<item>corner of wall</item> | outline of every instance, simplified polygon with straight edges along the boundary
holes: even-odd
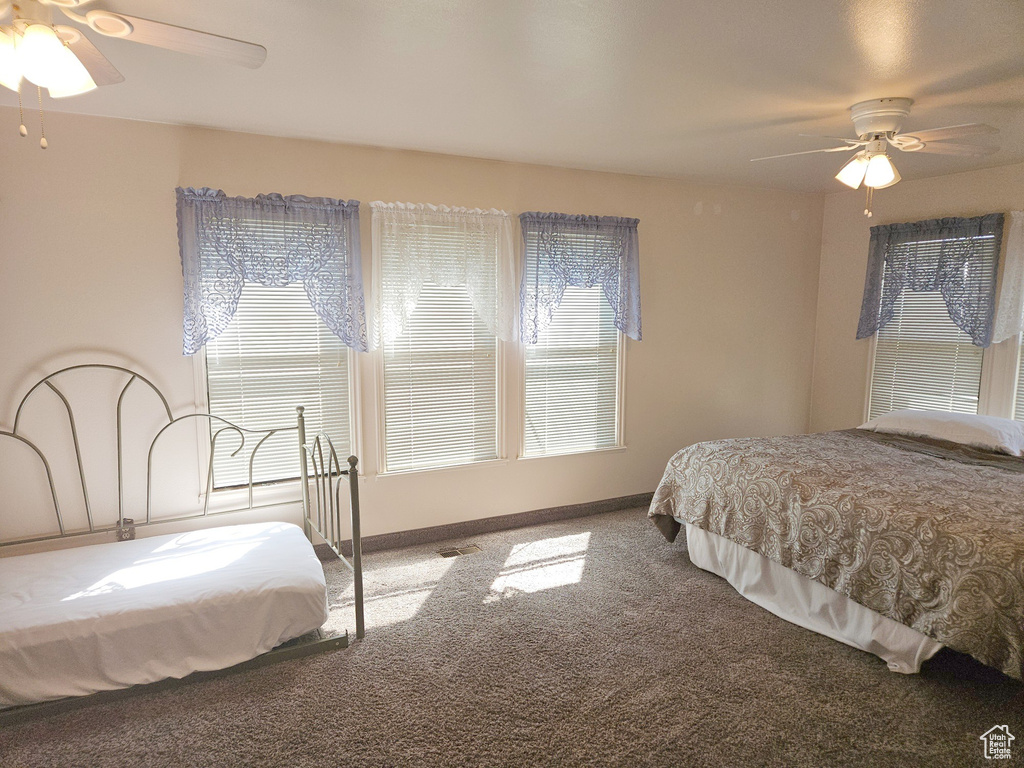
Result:
[[[819,342],[820,344],[819,331],[823,274],[822,263],[824,254],[825,234],[828,211],[828,203],[833,194],[822,192],[817,195],[821,210],[820,223],[817,246],[818,253],[817,290],[815,297],[815,310],[814,337],[812,347],[811,379],[810,384],[805,432],[814,432],[815,398],[815,393],[818,371]]]

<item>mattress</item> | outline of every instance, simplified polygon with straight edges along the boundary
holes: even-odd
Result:
[[[685,526],[687,548],[691,562],[698,567],[725,578],[742,596],[789,622],[873,654],[884,660],[891,671],[906,674],[918,673],[923,662],[935,655],[943,646],[931,638],[875,612],[834,591],[734,542],[680,520]]]
[[[180,677],[199,671],[220,669],[245,661],[321,626],[327,617],[326,587],[322,566],[299,527],[284,522],[230,526],[0,559],[0,707],[10,707]]]

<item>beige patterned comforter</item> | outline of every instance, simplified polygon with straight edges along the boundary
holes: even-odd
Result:
[[[679,528],[673,516],[729,539],[853,599],[863,605],[1021,680],[1024,634],[1024,461],[938,443],[852,430],[800,436],[739,439],[700,443],[684,449],[671,458],[651,504],[650,516],[671,541]]]

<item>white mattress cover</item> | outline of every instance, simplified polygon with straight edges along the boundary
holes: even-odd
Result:
[[[787,621],[880,657],[892,671],[907,674],[919,673],[921,664],[944,646],[931,638],[865,607],[827,587],[725,538],[680,520],[685,526],[690,560],[699,567],[723,577],[744,597]]]
[[[0,559],[0,708],[186,676],[194,671],[219,669],[250,659],[288,640],[316,629],[327,619],[326,587],[322,566],[299,527],[283,522],[223,527]]]

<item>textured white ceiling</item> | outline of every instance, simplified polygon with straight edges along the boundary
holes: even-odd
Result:
[[[905,95],[917,100],[904,130],[986,121],[1001,133],[972,140],[1002,147],[984,159],[903,154],[895,160],[905,179],[1024,161],[1024,0],[361,0],[98,0],[90,5],[261,43],[269,52],[262,69],[248,70],[88,33],[127,80],[83,96],[46,103],[46,109],[572,167],[811,191],[842,189],[832,178],[846,155],[815,155],[750,164],[753,157],[832,145],[799,133],[854,136],[847,109],[856,100]],[[1,88],[0,104],[16,105],[14,95]]]

